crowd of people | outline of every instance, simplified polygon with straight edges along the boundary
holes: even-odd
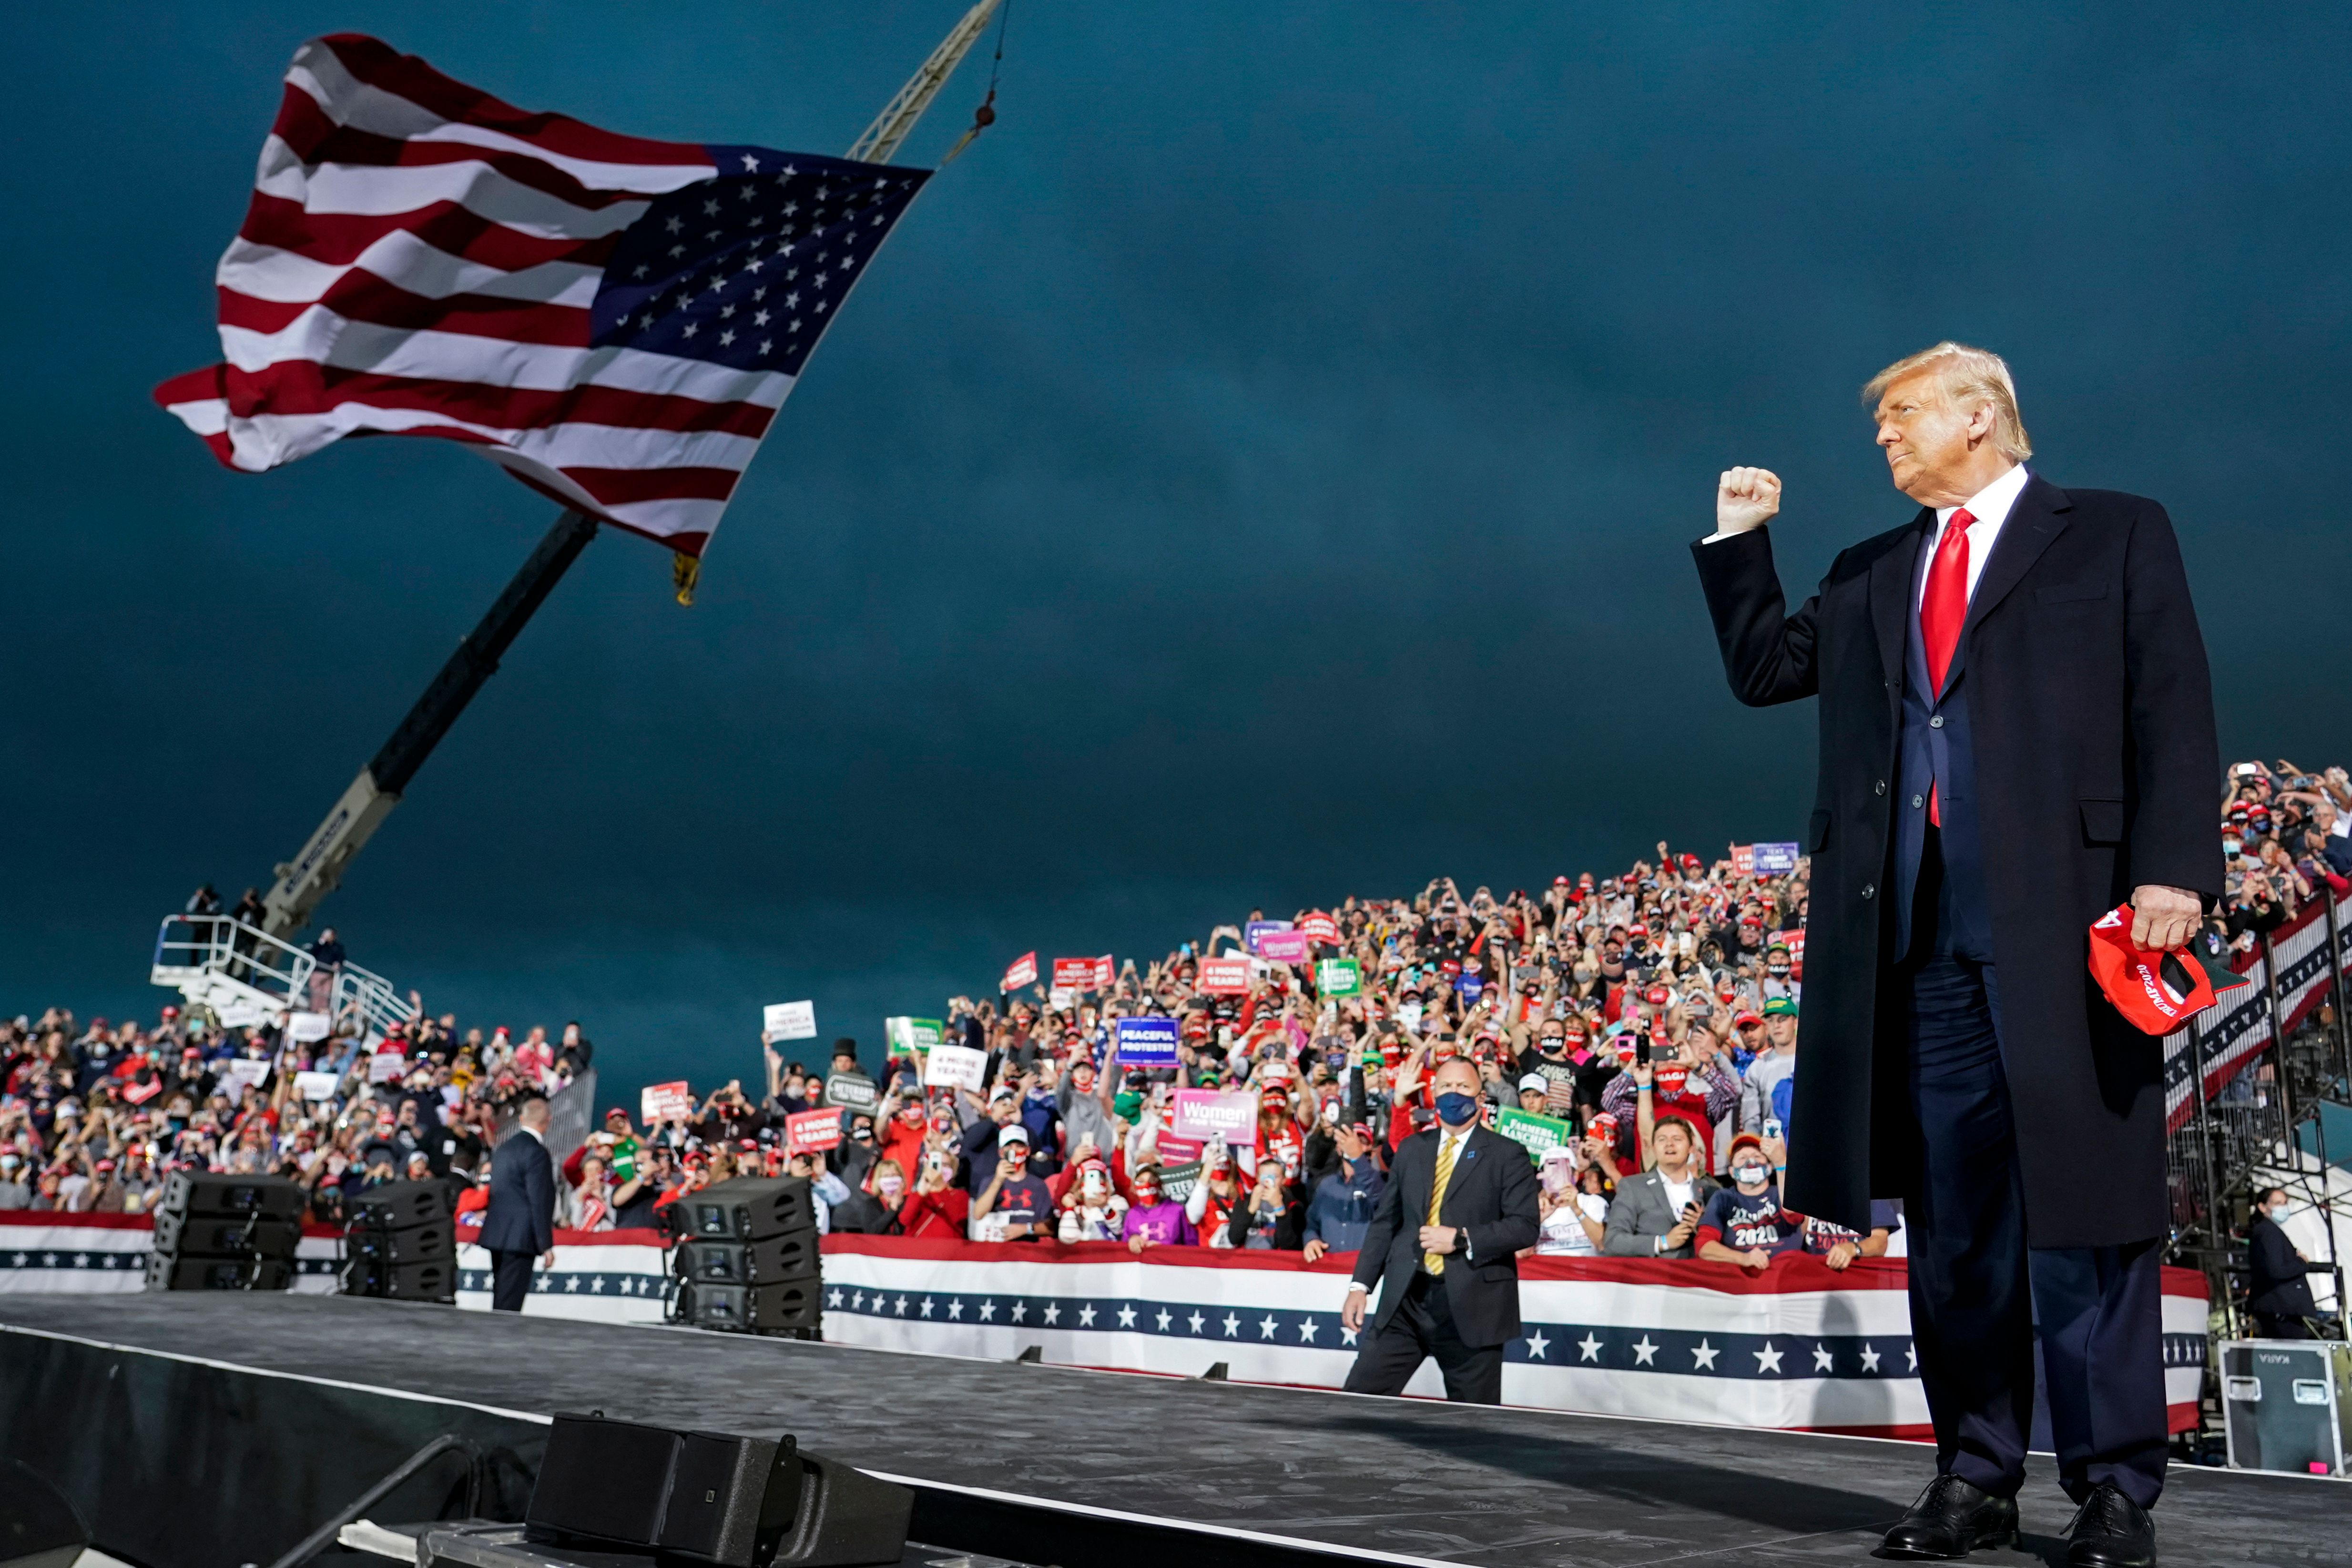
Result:
[[[850,1039],[822,1067],[791,1059],[770,1039],[757,1095],[732,1080],[645,1125],[617,1106],[562,1161],[559,1225],[579,1231],[654,1227],[678,1194],[740,1173],[812,1177],[827,1228],[1007,1243],[1047,1240],[1330,1252],[1354,1250],[1372,1215],[1395,1147],[1434,1116],[1429,1085],[1438,1064],[1459,1057],[1476,1068],[1486,1118],[1528,1146],[1542,1189],[1539,1253],[1714,1258],[1760,1267],[1779,1251],[1811,1251],[1834,1267],[1886,1251],[1901,1220],[1890,1205],[1863,1236],[1786,1211],[1779,1202],[1801,1018],[1808,864],[1765,870],[1749,849],[1707,862],[1663,844],[1622,875],[1559,877],[1537,890],[1468,889],[1441,877],[1408,898],[1360,899],[1270,922],[1260,910],[1139,966],[1131,959],[1082,991],[1035,987],[948,1003],[945,1038],[981,1056],[980,1089],[947,1086],[903,1040],[868,1074]],[[313,1218],[334,1224],[355,1192],[399,1179],[455,1179],[462,1232],[484,1206],[493,1145],[522,1100],[562,1094],[594,1056],[581,1025],[463,1030],[446,1015],[364,1037],[350,1022],[320,1041],[295,1041],[275,1025],[223,1029],[165,1006],[152,1027],[50,1012],[0,1026],[0,1208],[140,1213],[174,1168],[284,1173],[308,1189]],[[2339,767],[2314,775],[2283,761],[2231,767],[2219,813],[2229,883],[2208,940],[2242,949],[2352,873],[2352,779]],[[1121,1060],[1118,1021],[1169,1019],[1177,1036],[1172,1066]],[[1212,1136],[1179,1124],[1187,1089],[1244,1098],[1244,1120]],[[1288,935],[1287,958],[1266,956],[1267,932]]]

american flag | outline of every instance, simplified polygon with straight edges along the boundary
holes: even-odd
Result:
[[[305,43],[293,59],[246,218],[215,275],[224,363],[167,380],[154,395],[234,468],[261,472],[352,435],[430,436],[466,442],[560,502],[698,557],[802,365],[929,173],[745,146],[673,142],[614,134],[554,113],[520,111],[370,37],[343,34]]]

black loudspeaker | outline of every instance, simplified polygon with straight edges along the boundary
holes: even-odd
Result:
[[[394,1230],[435,1223],[446,1227],[454,1215],[454,1200],[449,1184],[438,1179],[391,1183],[363,1190],[349,1201],[349,1212],[354,1220],[363,1217],[379,1227]]]
[[[714,1184],[668,1205],[670,1233],[679,1240],[717,1240],[753,1242],[794,1233],[815,1233],[815,1214],[810,1183],[804,1178],[740,1178]]]
[[[448,1223],[417,1225],[390,1231],[355,1223],[346,1230],[346,1257],[393,1265],[453,1262],[455,1256],[454,1236]]]
[[[821,1326],[822,1282],[813,1276],[802,1280],[754,1286],[712,1283],[686,1279],[679,1283],[675,1310],[676,1320],[704,1329],[766,1333],[813,1332]]]
[[[775,1440],[658,1427],[573,1414],[557,1415],[526,1514],[528,1538],[543,1544],[656,1553],[667,1560],[742,1568],[835,1568],[898,1563],[903,1555],[913,1501],[911,1491],[799,1449],[794,1436]]]
[[[165,1183],[154,1209],[159,1216],[168,1214],[184,1217],[266,1217],[299,1223],[305,1203],[304,1190],[289,1178],[264,1175],[236,1175],[182,1170],[173,1173]]]
[[[52,1483],[20,1462],[0,1458],[0,1568],[69,1568],[83,1555],[89,1533],[69,1501]]]
[[[817,1234],[813,1231],[776,1237],[752,1243],[688,1240],[677,1247],[673,1269],[679,1279],[715,1284],[760,1285],[814,1279],[819,1273],[820,1260]]]
[[[256,1214],[243,1217],[191,1215],[159,1209],[154,1221],[153,1252],[181,1258],[293,1258],[300,1235],[299,1223]]]
[[[294,1273],[290,1259],[254,1258],[175,1258],[161,1252],[151,1253],[144,1278],[147,1289],[284,1290],[289,1288]]]
[[[405,1300],[454,1303],[457,1277],[455,1261],[446,1260],[400,1264],[349,1256],[341,1267],[341,1287],[343,1294]]]

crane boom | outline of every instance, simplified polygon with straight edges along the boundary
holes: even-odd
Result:
[[[988,25],[1000,0],[977,0],[908,80],[898,91],[845,155],[853,161],[887,163]]]

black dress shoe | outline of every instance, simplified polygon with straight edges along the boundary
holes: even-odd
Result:
[[[2067,1531],[2066,1568],[2155,1568],[2155,1533],[2150,1515],[2111,1483],[2100,1483],[2082,1504]]]
[[[2018,1510],[2014,1499],[1992,1496],[1957,1476],[1938,1475],[1885,1536],[1875,1556],[1902,1560],[1938,1560],[1961,1558],[1978,1545],[2014,1545],[2018,1537]],[[2107,1568],[2103,1559],[2097,1568]]]

